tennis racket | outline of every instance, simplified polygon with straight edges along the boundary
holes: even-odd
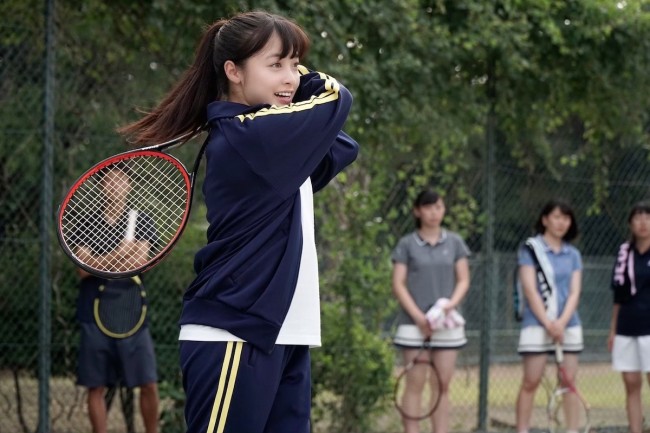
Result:
[[[403,418],[411,420],[423,420],[429,418],[435,411],[438,405],[440,397],[440,383],[439,376],[434,364],[432,352],[430,348],[426,347],[426,340],[415,356],[403,369],[399,374],[396,381],[394,389],[394,405]],[[408,385],[424,384],[424,388],[420,394],[406,393]],[[425,359],[422,355],[425,351],[428,353]],[[418,385],[415,389],[419,389]]]
[[[139,274],[159,263],[171,249],[180,236],[188,220],[192,201],[195,178],[208,140],[204,141],[196,158],[191,175],[178,159],[166,152],[173,148],[183,144],[202,133],[201,129],[161,144],[125,152],[101,161],[84,173],[71,187],[60,204],[57,216],[57,231],[59,243],[64,251],[75,264],[89,273],[108,279],[128,277]],[[141,233],[124,234],[124,209],[136,209],[139,213],[139,220],[149,223],[148,235],[143,239]],[[115,215],[115,223],[108,222],[106,215]],[[148,248],[142,248],[143,240]]]
[[[557,382],[555,388],[550,392],[547,411],[550,432],[553,433],[563,432],[569,430],[576,430],[585,433],[590,432],[590,406],[578,389],[567,373],[563,363],[563,350],[560,343],[556,343],[555,348],[555,359],[557,367]]]
[[[100,285],[97,296],[94,301],[94,306],[93,310],[95,321],[99,329],[107,336],[118,339],[127,338],[137,333],[145,322],[147,313],[146,292],[141,280],[137,275],[124,280],[107,280],[106,284]]]

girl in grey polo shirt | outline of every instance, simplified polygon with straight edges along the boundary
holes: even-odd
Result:
[[[458,350],[466,344],[464,326],[433,330],[425,313],[440,299],[445,298],[449,302],[442,308],[445,314],[457,309],[469,288],[469,267],[468,263],[469,249],[459,235],[444,229],[441,225],[445,214],[445,204],[438,194],[428,190],[420,193],[414,202],[413,211],[417,229],[400,239],[392,254],[393,270],[392,284],[394,293],[401,307],[399,314],[394,344],[401,350],[404,364],[411,361],[423,344],[433,350],[433,360],[439,375],[441,393],[439,405],[432,418],[435,433],[447,433],[449,429],[449,405],[448,390],[454,371]],[[426,378],[422,377],[422,372],[416,367],[409,371],[404,398],[403,407],[417,407],[421,398]],[[419,433],[419,421],[402,418],[405,433]],[[429,354],[422,354],[423,359]]]

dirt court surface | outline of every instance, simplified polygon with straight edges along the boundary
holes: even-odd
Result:
[[[0,372],[0,433],[11,433],[32,432],[36,431],[38,415],[38,381],[24,374],[19,375],[19,387],[17,391],[16,382],[12,374],[8,372]],[[74,377],[68,378],[54,378],[50,380],[50,408],[51,428],[50,433],[82,433],[90,432],[91,428],[86,407],[86,388],[76,386]],[[108,415],[109,433],[121,433],[126,432],[125,422],[120,407],[119,395],[116,395]],[[134,397],[135,404],[134,411],[136,432],[145,432],[138,411],[138,394],[136,389]]]
[[[613,432],[619,431],[626,423],[624,390],[620,375],[612,370],[608,363],[596,364],[584,364],[580,366],[578,385],[591,405],[591,420],[594,431]],[[19,373],[17,383],[11,371],[1,371],[0,376],[0,433],[35,432],[38,415],[38,381],[25,373]],[[85,433],[91,431],[86,408],[86,393],[84,388],[76,386],[72,377],[50,379],[51,396],[50,401],[51,433]],[[514,424],[514,407],[521,376],[521,365],[495,365],[490,368],[489,384],[488,431],[493,432],[509,431]],[[452,383],[451,396],[452,403],[451,426],[453,432],[469,432],[477,429],[479,373],[476,367],[458,367]],[[396,433],[401,431],[401,423],[398,415],[390,403],[377,417],[371,433]],[[533,424],[540,431],[546,428],[546,390],[541,386],[537,393]],[[109,429],[111,433],[125,432],[125,425],[117,396],[109,415]],[[137,433],[143,432],[142,422],[138,413],[138,396],[136,390],[135,401],[135,419]],[[650,397],[649,387],[644,385],[644,407],[649,407]],[[554,383],[554,368],[548,368],[546,376],[551,387]],[[320,424],[314,428],[314,433],[335,433]],[[161,412],[173,402],[161,401]],[[430,431],[428,424],[423,422],[423,431]]]

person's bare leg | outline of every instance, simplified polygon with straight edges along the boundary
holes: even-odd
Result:
[[[531,354],[523,356],[523,377],[516,404],[516,428],[517,432],[528,432],[533,409],[535,393],[541,381],[546,363],[547,358],[547,354]]]
[[[423,365],[416,364],[407,374],[405,388],[402,402],[402,406],[406,413],[411,413],[416,414],[420,407],[424,386],[426,379],[426,372],[427,368]],[[405,433],[419,433],[420,422],[418,421],[402,417],[402,422]],[[419,349],[405,349],[402,352],[404,366],[407,365],[418,353]]]
[[[581,420],[580,420],[578,407],[579,403],[578,398],[574,393],[566,393],[563,402],[564,406],[563,408],[565,415],[567,430],[567,432],[577,432],[579,428]],[[576,383],[578,367],[578,354],[570,354],[568,353],[564,355],[564,367],[568,377],[573,383]]]
[[[439,402],[435,412],[432,416],[433,431],[436,433],[448,433],[449,429],[449,415],[450,411],[449,394],[449,388],[454,373],[458,350],[454,349],[448,349],[444,350],[434,350],[433,355],[434,363],[439,376],[440,396]]]
[[[640,372],[623,372],[622,376],[626,392],[626,408],[630,433],[642,433],[643,415],[641,398],[642,382],[642,376]]]
[[[154,382],[140,386],[140,408],[146,433],[158,433],[158,407],[159,401],[157,383]]]
[[[94,388],[88,388],[87,403],[90,421],[94,433],[107,433],[107,411],[104,397],[105,391],[105,387],[96,387]]]

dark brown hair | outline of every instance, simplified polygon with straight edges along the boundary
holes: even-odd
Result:
[[[631,209],[628,216],[628,223],[631,223],[632,220],[635,215],[640,214],[650,214],[650,201],[648,201],[644,200],[644,201],[637,202]]]
[[[432,190],[422,190],[417,196],[414,201],[413,206],[414,209],[424,206],[437,203],[441,199],[440,195],[436,192]],[[422,223],[420,219],[414,216],[415,224],[417,228],[421,228]]]
[[[206,107],[210,102],[222,99],[228,92],[228,80],[224,71],[225,62],[230,60],[238,66],[244,66],[246,60],[262,49],[274,33],[280,38],[282,45],[281,58],[289,55],[303,59],[307,54],[310,46],[309,38],[301,27],[287,18],[261,11],[255,11],[236,15],[229,19],[219,20],[206,28],[195,52],[195,59],[172,89],[154,109],[139,120],[121,127],[116,131],[128,137],[129,141],[137,145],[143,145],[160,143],[197,130],[207,123]]]
[[[571,225],[562,239],[566,242],[570,242],[576,238],[578,234],[578,227],[574,212],[569,204],[561,200],[549,200],[542,209],[536,223],[535,228],[536,234],[544,234],[546,230],[543,224],[542,220],[550,214],[556,209],[557,209],[563,214],[570,217],[571,221]]]
[[[632,220],[635,215],[644,214],[650,214],[650,201],[644,200],[636,203],[634,205],[631,209],[628,215],[628,224],[631,224]],[[636,245],[636,238],[630,227],[630,240],[633,245]]]

